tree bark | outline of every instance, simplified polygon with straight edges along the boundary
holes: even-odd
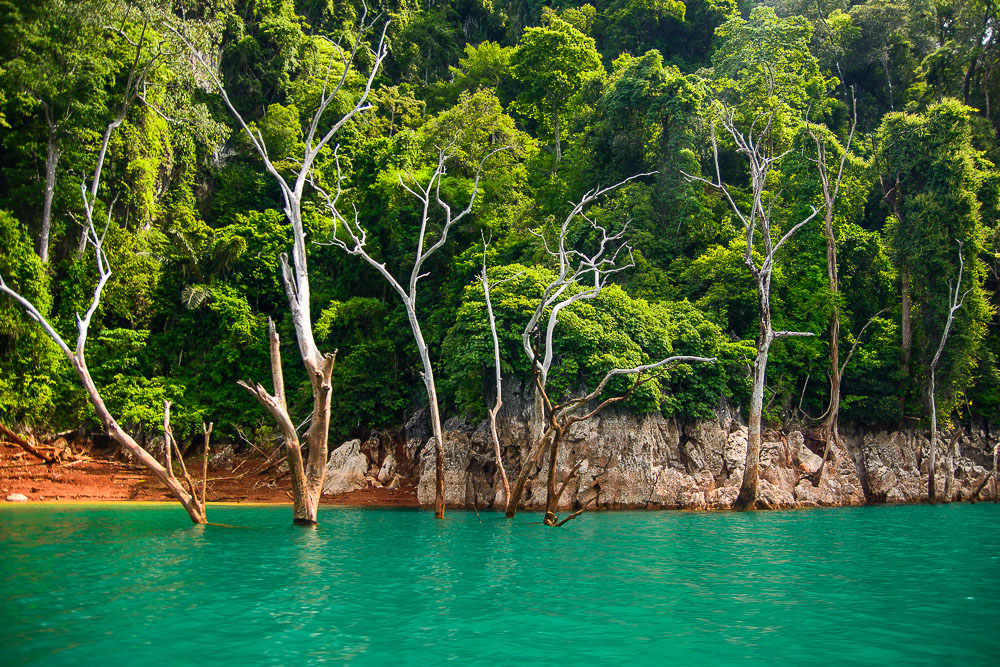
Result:
[[[49,258],[49,246],[51,230],[52,205],[54,197],[57,167],[61,154],[56,127],[50,125],[45,169],[46,173],[46,182],[45,186],[41,228],[38,249],[38,254],[42,263],[47,263]]]
[[[292,488],[293,525],[315,525],[317,521],[318,506],[322,488],[326,454],[324,448],[329,416],[329,387],[334,357],[326,357],[320,367],[313,366],[310,377],[313,384],[314,402],[314,418],[306,437],[316,438],[310,443],[309,462],[304,461],[297,431],[288,413],[280,354],[280,339],[273,322],[269,319],[268,326],[271,368],[274,394],[270,394],[259,384],[252,385],[242,381],[238,383],[249,391],[265,408],[277,422],[285,442],[286,456]],[[326,422],[323,418],[324,405],[326,406]]]
[[[901,373],[905,383],[910,374],[910,366],[912,351],[912,305],[910,273],[908,264],[904,262],[901,278],[901,349],[902,353],[901,366]],[[906,390],[904,385],[901,389],[900,400],[900,417],[901,423],[905,416],[906,396]]]
[[[487,242],[484,235],[484,247],[483,264],[481,276],[494,350],[495,389],[496,395],[494,407],[489,410],[489,418],[491,438],[493,442],[495,458],[504,491],[504,503],[510,498],[511,491],[502,456],[497,426],[497,417],[502,405],[502,377],[500,351],[495,315],[493,310],[486,264],[486,252]]]
[[[766,376],[766,369],[771,341],[769,302],[766,292],[761,294],[761,309],[767,308],[766,316],[762,312],[758,348],[754,366],[751,400],[748,421],[748,436],[745,469],[739,493],[733,505],[734,509],[741,510],[754,509],[757,501],[759,474],[759,462],[762,438],[762,420],[763,398]]]
[[[930,415],[930,441],[928,459],[928,502],[933,505],[936,501],[936,486],[935,482],[936,470],[937,438],[937,418],[935,392],[935,370],[933,365],[930,370],[929,386],[928,391],[928,400]]]
[[[557,168],[561,161],[562,157],[561,148],[561,133],[559,113],[558,108],[553,104],[552,120],[555,142],[555,164]],[[555,167],[552,172],[555,173]]]
[[[33,456],[50,465],[57,462],[57,458],[46,456],[39,451],[29,442],[26,439],[22,438],[2,424],[0,424],[0,434],[4,435],[11,442],[17,445]]]
[[[104,427],[105,433],[124,448],[140,463],[152,472],[165,485],[184,507],[194,524],[207,524],[204,509],[195,496],[187,491],[174,476],[128,434],[120,426],[107,409],[90,374],[85,361],[81,358],[73,356],[71,361],[98,417]]]
[[[825,441],[823,456],[814,481],[816,487],[820,484],[830,449],[839,439],[839,416],[841,393],[841,373],[839,353],[840,320],[839,297],[839,280],[837,262],[836,239],[833,228],[833,207],[827,194],[828,202],[825,219],[824,233],[827,247],[827,265],[828,279],[833,301],[830,329],[830,400],[827,417],[822,430]],[[824,183],[824,191],[826,195],[828,188]]]

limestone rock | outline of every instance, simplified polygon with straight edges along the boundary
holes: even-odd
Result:
[[[6,496],[6,500],[9,502],[25,502],[29,499],[24,495],[20,493],[12,493]]]
[[[392,480],[395,476],[397,468],[395,457],[391,454],[388,454],[384,460],[381,468],[378,473],[377,477],[378,481],[384,484]]]
[[[232,445],[227,443],[220,446],[218,450],[214,452],[210,449],[209,454],[209,468],[213,470],[233,468],[234,463],[235,453]]]
[[[361,440],[355,439],[343,444],[332,452],[325,468],[325,474],[322,492],[329,495],[341,494],[366,487],[366,476],[369,466],[367,457],[360,452]]]

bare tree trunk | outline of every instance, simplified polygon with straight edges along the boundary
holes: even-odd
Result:
[[[522,463],[520,472],[511,491],[510,495],[507,501],[505,515],[506,518],[513,518],[516,514],[517,509],[520,504],[527,481],[530,478],[542,455],[549,447],[548,437],[550,437],[548,431],[539,441],[534,449]]]
[[[57,462],[57,458],[47,456],[38,451],[32,444],[2,424],[0,424],[0,433],[12,443],[17,445],[33,456],[41,460],[47,464],[52,464]]]
[[[961,432],[957,431],[955,436],[949,444],[946,453],[946,474],[944,496],[944,502],[949,503],[954,501],[954,468],[955,450],[958,444]]]
[[[49,247],[51,228],[52,206],[55,188],[57,167],[61,154],[56,128],[50,125],[45,169],[46,173],[46,183],[45,187],[41,229],[38,250],[38,254],[42,263],[47,263],[49,256]]]
[[[484,247],[483,262],[481,277],[494,350],[495,390],[496,394],[494,407],[489,410],[489,418],[491,438],[493,442],[495,458],[504,491],[504,504],[510,499],[511,491],[502,456],[497,426],[497,417],[502,405],[502,379],[500,349],[495,316],[493,309],[486,263],[486,252],[488,244],[483,236]]]
[[[165,484],[186,510],[194,524],[207,524],[204,509],[193,494],[184,489],[171,470],[168,470],[161,465],[129,435],[124,431],[109,413],[90,375],[85,361],[79,359],[74,361],[74,367],[89,397],[97,415],[104,427],[106,434],[128,451],[136,460],[151,471],[161,482]]]
[[[360,76],[364,86],[346,112],[336,114],[337,119],[325,131],[320,128],[321,121],[332,119],[326,113],[337,100],[352,71],[359,75],[356,60],[360,50],[368,48],[365,38],[375,25],[368,22],[368,6],[362,2],[362,11],[352,45],[344,50],[341,73],[332,78],[333,60],[328,67],[316,108],[304,133],[303,152],[293,179],[287,179],[270,160],[263,136],[251,128],[233,105],[213,66],[175,26],[166,26],[181,39],[217,89],[225,105],[229,109],[282,192],[285,216],[291,224],[293,241],[291,265],[286,255],[281,256],[282,276],[302,361],[309,377],[313,396],[313,409],[310,426],[305,436],[309,448],[308,459],[304,461],[296,432],[288,413],[280,373],[280,355],[276,351],[277,337],[271,324],[272,376],[275,382],[275,396],[270,396],[262,386],[241,382],[277,420],[284,435],[292,483],[294,508],[293,523],[297,525],[315,525],[323,483],[328,447],[332,374],[336,353],[322,354],[317,347],[312,328],[310,293],[304,225],[302,219],[302,201],[307,183],[322,195],[326,194],[313,178],[313,167],[316,159],[329,145],[339,130],[355,116],[371,108],[368,98],[378,71],[388,52],[385,39],[388,22],[383,27],[369,72]]]
[[[912,304],[910,275],[908,264],[904,263],[901,279],[901,344],[902,348],[901,373],[904,380],[910,376],[910,365],[912,350]],[[905,418],[906,392],[905,387],[901,390],[900,401],[900,419]]]
[[[433,375],[429,361],[425,365],[425,387],[428,394],[431,414],[432,430],[435,446],[435,518],[443,518],[445,510],[444,481],[445,472],[444,465],[443,435],[437,396]],[[427,355],[425,350],[421,355]]]
[[[310,464],[308,468],[303,458],[297,431],[288,413],[280,354],[280,340],[273,322],[269,319],[268,326],[272,379],[275,394],[269,394],[262,385],[240,381],[239,384],[249,391],[265,408],[277,422],[285,442],[286,456],[292,488],[293,510],[293,525],[316,525],[317,513],[323,478],[323,467],[315,471],[315,462],[322,457],[325,465],[325,451],[316,457],[314,451],[310,451]],[[318,406],[322,409],[323,396],[316,394],[315,383],[329,387],[329,375],[325,368],[320,370],[320,376],[312,375],[314,386],[314,409]],[[315,438],[314,428],[325,434],[328,425],[319,418],[309,427]],[[329,406],[329,391],[325,402]],[[329,365],[331,370],[333,364],[331,359]],[[317,442],[317,446],[322,446],[322,442]]]
[[[998,444],[994,447],[993,454],[993,460],[994,464],[993,469],[993,482],[994,496],[993,500],[996,504],[1000,499],[1000,481],[998,481],[998,458],[1000,458],[1000,444]]]
[[[936,486],[935,482],[936,470],[937,438],[937,417],[935,393],[935,370],[932,364],[930,371],[930,375],[928,393],[928,400],[930,415],[930,441],[928,459],[928,502],[932,504],[936,503]]]
[[[553,174],[560,163],[562,158],[561,147],[561,133],[559,113],[558,109],[553,105],[552,119],[555,142],[555,166],[553,170]]]
[[[936,380],[936,369],[943,354],[956,312],[962,308],[965,298],[971,290],[961,293],[961,286],[964,274],[964,259],[962,255],[962,244],[959,240],[959,274],[957,283],[952,290],[952,280],[948,280],[949,290],[948,301],[949,311],[938,347],[929,367],[928,406],[929,404],[931,430],[930,437],[930,447],[928,463],[928,502],[933,504],[936,500],[935,493],[936,456],[937,444],[937,417],[935,384]]]
[[[556,473],[559,445],[562,433],[561,429],[555,428],[549,449],[549,457],[546,490],[546,504],[544,522],[548,525],[552,525],[556,520],[556,512],[558,500],[556,493]]]
[[[742,510],[754,508],[757,500],[759,473],[759,462],[762,440],[762,420],[763,398],[766,376],[766,369],[771,341],[769,314],[766,322],[762,314],[761,329],[754,369],[750,407],[748,419],[748,433],[745,469],[739,493],[733,505],[734,509]]]
[[[210,423],[206,426],[203,421],[204,446],[203,449],[203,460],[202,493],[201,504],[205,509],[207,501],[207,481],[210,446],[210,440],[214,427],[214,423]]]
[[[61,336],[33,303],[8,286],[0,275],[0,292],[13,298],[57,345],[74,368],[106,433],[166,485],[183,506],[195,524],[206,524],[204,508],[198,500],[191,485],[190,493],[179,483],[171,471],[163,466],[122,429],[109,412],[89,372],[85,356],[85,346],[92,317],[98,309],[103,289],[112,274],[103,246],[104,236],[98,233],[93,217],[104,162],[113,132],[121,125],[131,105],[137,98],[161,54],[159,51],[146,62],[142,58],[146,37],[146,23],[137,42],[131,42],[135,49],[135,55],[125,86],[124,99],[118,114],[106,127],[88,192],[86,184],[80,184],[86,218],[85,241],[94,247],[98,280],[88,309],[83,316],[76,314],[77,338],[74,349],[70,348]],[[111,221],[111,206],[107,218]]]

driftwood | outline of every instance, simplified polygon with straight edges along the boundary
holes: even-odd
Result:
[[[0,433],[7,437],[11,443],[18,446],[33,456],[43,461],[49,465],[56,463],[59,460],[54,456],[47,456],[42,453],[34,446],[29,442],[2,424],[0,424]]]

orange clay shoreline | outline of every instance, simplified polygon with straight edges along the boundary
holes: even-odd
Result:
[[[31,501],[107,501],[168,502],[173,500],[165,486],[143,467],[117,461],[98,458],[49,464],[25,454],[22,449],[6,444],[0,445],[0,503],[12,494],[21,494]],[[209,503],[259,504],[289,504],[291,485],[287,475],[276,475],[273,469],[267,477],[242,471],[255,470],[261,461],[243,460],[232,468],[215,469],[209,472],[207,499]],[[418,506],[415,484],[407,481],[399,489],[370,488],[322,498],[322,504],[366,506]]]

